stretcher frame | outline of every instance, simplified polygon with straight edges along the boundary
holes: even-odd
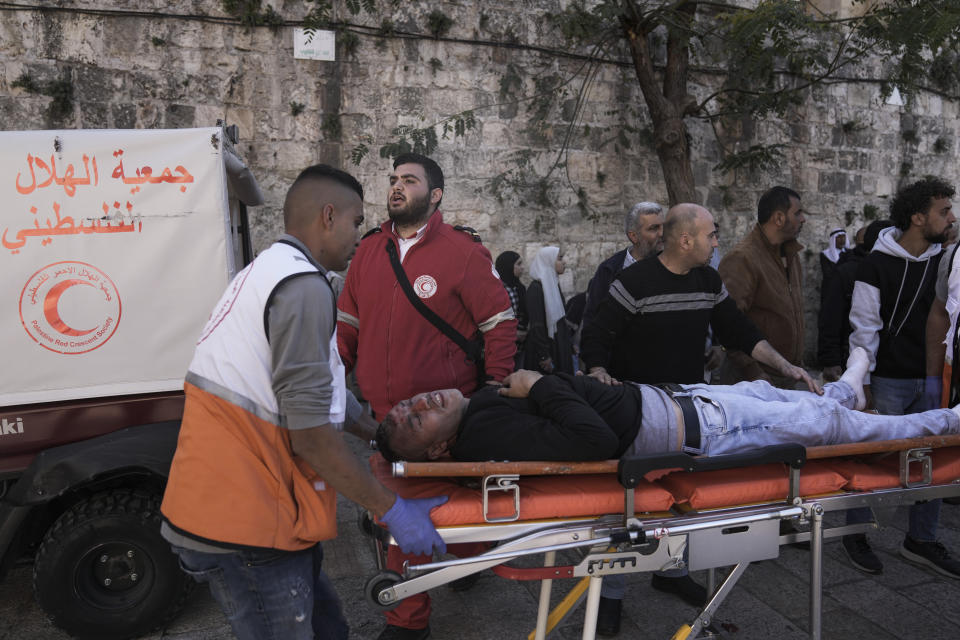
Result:
[[[742,454],[697,458],[679,453],[590,462],[393,463],[393,477],[481,477],[486,522],[437,528],[446,543],[495,542],[497,546],[477,556],[403,567],[403,576],[385,570],[367,582],[366,595],[375,606],[390,609],[404,598],[471,575],[488,568],[502,577],[542,581],[536,627],[529,640],[542,640],[585,598],[583,640],[594,640],[602,579],[605,575],[683,568],[708,571],[708,601],[693,622],[680,628],[673,637],[679,640],[714,636],[708,629],[716,612],[751,562],[775,558],[783,544],[810,542],[809,632],[812,640],[821,640],[823,541],[887,524],[895,507],[933,499],[960,496],[960,478],[934,484],[932,449],[960,446],[960,435],[952,435],[804,448],[799,445],[777,445]],[[780,461],[789,467],[788,490],[782,501],[697,511],[642,515],[634,512],[634,489],[647,473],[659,470],[705,471],[753,466]],[[519,511],[519,478],[525,475],[577,475],[615,472],[624,492],[624,514],[531,521],[487,517],[487,495],[494,491],[514,492]],[[866,491],[845,491],[809,497],[800,496],[800,478],[806,461],[895,453],[899,456],[900,486]],[[863,507],[871,508],[875,522],[825,527],[824,514]],[[553,611],[548,610],[553,580],[574,577],[583,578]],[[544,554],[543,569],[519,569],[502,566],[508,561],[535,554]],[[386,545],[395,543],[387,531],[369,521],[378,544],[378,565],[383,570]],[[579,549],[585,553],[577,565],[555,567],[557,551]],[[809,531],[780,534],[780,521],[794,521],[809,526]],[[721,583],[717,586],[715,568],[734,566]],[[913,471],[920,471],[920,481],[910,480]]]

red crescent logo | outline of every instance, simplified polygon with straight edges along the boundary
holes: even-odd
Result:
[[[78,330],[72,328],[63,321],[59,314],[59,301],[64,292],[70,287],[80,285],[93,286],[90,282],[74,279],[62,281],[52,286],[45,296],[43,309],[45,318],[54,329],[62,334],[70,336],[80,336],[88,334],[95,330],[96,327],[82,331]]]
[[[118,289],[108,275],[91,264],[74,261],[62,261],[45,266],[29,277],[20,294],[19,307],[21,322],[28,336],[36,343],[49,351],[70,355],[90,352],[105,344],[114,334],[120,322],[122,308]],[[70,324],[77,325],[90,328],[77,329]]]

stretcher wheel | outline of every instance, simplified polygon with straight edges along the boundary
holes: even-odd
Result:
[[[368,601],[374,606],[382,610],[390,610],[398,606],[400,600],[385,603],[380,600],[380,593],[384,590],[402,581],[402,576],[392,571],[384,571],[377,574],[368,580],[365,586],[364,591]]]
[[[358,520],[358,526],[361,532],[368,537],[375,537],[375,527],[371,516],[369,512],[365,510],[361,510]]]

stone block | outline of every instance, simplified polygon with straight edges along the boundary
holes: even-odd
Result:
[[[221,105],[199,105],[195,107],[195,126],[199,127],[214,126],[218,120],[225,120],[225,108]]]
[[[819,176],[818,190],[823,193],[836,194],[846,192],[847,174],[833,171],[822,171]]]
[[[179,58],[178,64],[174,67],[179,74],[198,74],[205,70],[207,63],[208,54],[204,51],[199,49],[190,49],[184,48],[176,50],[176,53]]]
[[[871,84],[863,84],[853,83],[848,87],[847,98],[845,104],[853,106],[861,106],[868,107],[876,100],[879,94],[876,86]]]
[[[580,152],[570,152],[567,157],[567,174],[574,183],[595,183],[596,179],[597,167],[596,157],[594,155]]]
[[[86,101],[79,104],[79,126],[82,128],[97,129],[110,127],[110,110],[108,104],[104,102],[96,102]]]
[[[118,104],[114,103],[111,107],[112,117],[112,127],[120,129],[127,129],[134,128],[137,123],[137,109],[136,105],[130,104]]]
[[[165,125],[168,128],[188,128],[196,126],[195,115],[195,107],[187,105],[180,105],[174,104],[168,106],[166,110]]]
[[[161,112],[158,104],[153,101],[139,103],[137,107],[137,128],[161,128],[163,124],[161,118]]]
[[[316,145],[316,162],[330,165],[339,168],[343,168],[343,152],[342,154],[343,144],[336,142],[321,142]],[[308,166],[314,161],[308,158],[304,158],[302,168]]]
[[[396,90],[395,98],[397,107],[402,113],[411,114],[418,114],[423,111],[425,104],[425,92],[423,89],[411,87],[401,87]]]
[[[226,109],[226,116],[225,120],[227,124],[236,124],[239,129],[241,140],[255,140],[254,114],[253,110],[230,105]]]
[[[714,211],[718,211],[724,208],[724,194],[722,190],[714,188],[710,189],[707,189],[704,206],[712,212]]]
[[[858,167],[858,162],[860,154],[858,152],[849,150],[840,150],[838,153],[838,165],[840,169],[847,170],[856,170]]]
[[[895,178],[884,176],[877,176],[875,195],[879,197],[887,197],[892,196],[895,192],[897,182]],[[887,215],[884,210],[884,215]]]
[[[120,94],[126,99],[138,102],[150,98],[156,97],[156,91],[155,87],[157,79],[156,77],[144,72],[132,71],[121,74],[123,82]]]
[[[793,142],[805,144],[810,142],[810,129],[808,125],[801,123],[790,123],[790,135]]]
[[[837,152],[832,149],[826,148],[819,148],[817,149],[813,149],[808,152],[808,164],[826,168],[829,167],[835,166],[836,160]]]
[[[81,100],[106,100],[113,94],[113,78],[115,74],[114,70],[90,65],[77,65],[73,71],[75,98]]]

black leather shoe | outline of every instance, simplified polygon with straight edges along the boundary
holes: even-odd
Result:
[[[400,627],[388,624],[378,636],[376,640],[426,640],[430,635],[430,630],[429,626],[421,629],[415,629]]]
[[[617,635],[620,630],[622,600],[618,599],[606,598],[601,596],[600,598],[597,618],[596,631],[597,635],[608,637]]]
[[[689,605],[699,608],[703,607],[706,603],[707,599],[707,593],[705,588],[696,582],[688,575],[674,577],[670,577],[654,574],[651,578],[651,586],[656,589],[663,592],[670,593],[677,596]]]

